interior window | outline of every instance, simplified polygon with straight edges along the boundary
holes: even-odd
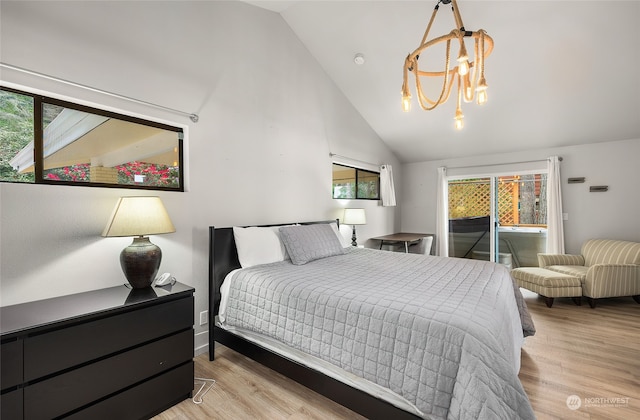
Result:
[[[93,186],[115,186],[119,187],[183,191],[182,152],[183,130],[179,128],[44,97],[2,89],[0,122],[10,127],[6,135],[3,129],[1,181],[48,183]]]
[[[379,189],[380,189],[379,173],[333,163],[333,179],[332,190],[334,199],[367,199],[378,200],[380,197]]]

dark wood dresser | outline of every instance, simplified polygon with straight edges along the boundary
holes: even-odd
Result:
[[[194,289],[179,282],[171,286],[133,290],[126,285],[0,308],[0,419],[51,419],[60,417],[74,419],[137,419],[148,418],[191,396],[194,385],[193,361],[194,347],[193,315],[194,311]]]

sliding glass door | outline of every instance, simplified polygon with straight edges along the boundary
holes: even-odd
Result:
[[[491,178],[464,178],[466,179],[449,180],[449,256],[462,258],[489,259],[492,233],[491,222],[492,207]]]
[[[522,266],[537,266],[537,253],[545,252],[547,228],[546,173],[523,173],[519,174],[503,174],[479,177],[448,177],[449,256],[493,261],[503,264],[509,269]]]

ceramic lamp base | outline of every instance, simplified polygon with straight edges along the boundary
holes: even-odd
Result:
[[[161,249],[157,246],[149,241],[149,237],[136,237],[128,247],[124,248],[120,255],[120,263],[126,277],[133,289],[140,289],[149,287],[155,278],[159,268],[162,256]]]

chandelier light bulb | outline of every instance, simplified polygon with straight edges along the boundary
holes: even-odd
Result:
[[[477,101],[478,105],[484,105],[487,101],[487,89],[488,87],[484,78],[481,78],[476,89],[476,91],[478,95]]]
[[[457,59],[458,65],[458,73],[460,76],[464,76],[469,73],[469,65],[468,56],[465,44],[463,38],[460,38],[460,47],[459,54]]]
[[[409,112],[411,109],[411,102],[410,98],[405,97],[404,99],[403,97],[402,106],[403,112]]]
[[[409,112],[411,109],[411,96],[409,92],[405,91],[404,93],[403,91],[402,104],[402,108],[403,112]]]
[[[459,57],[458,62],[458,74],[462,76],[468,75],[469,71],[469,63],[467,58],[463,56],[462,61]]]
[[[463,120],[464,116],[460,108],[456,109],[456,114],[454,120],[454,125],[457,130],[461,130],[464,126],[464,122]]]
[[[483,91],[478,91],[478,95],[477,102],[478,105],[482,105],[486,104],[487,100],[487,94],[486,90],[481,90]]]

